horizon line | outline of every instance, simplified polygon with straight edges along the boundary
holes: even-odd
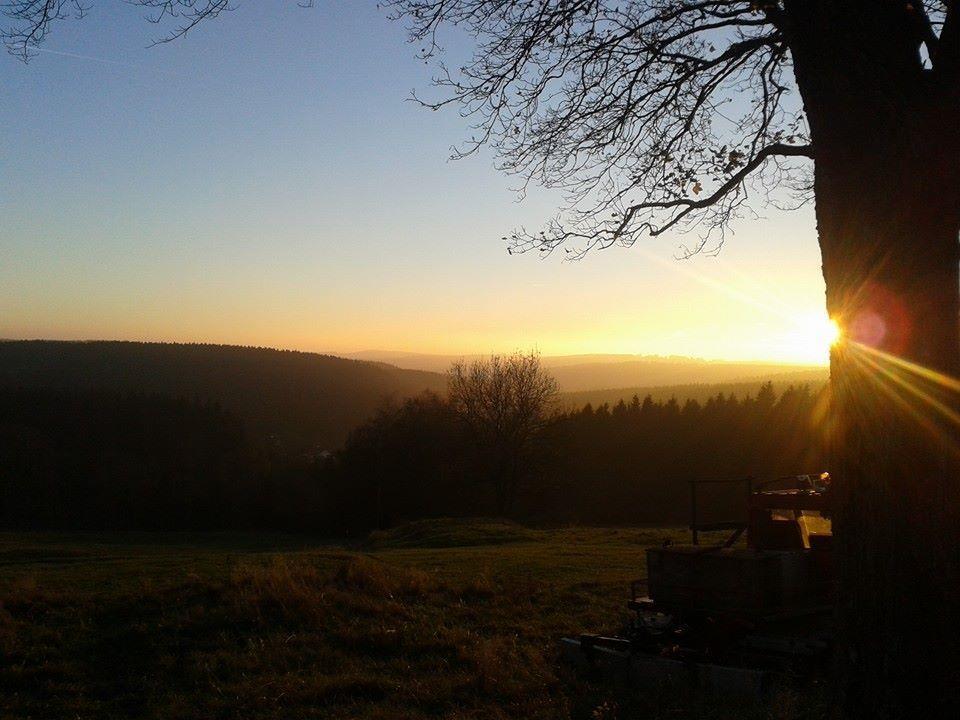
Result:
[[[518,351],[454,352],[431,352],[408,350],[367,349],[363,350],[340,351],[304,349],[300,347],[222,342],[203,340],[173,340],[101,338],[4,337],[0,337],[0,342],[59,342],[82,343],[120,343],[174,345],[201,345],[258,349],[331,356],[349,360],[377,362],[388,362],[384,360],[351,357],[365,354],[402,355],[431,358],[449,358],[454,357],[467,359],[510,354]],[[828,369],[830,363],[805,362],[763,358],[736,359],[728,358],[715,358],[678,354],[607,352],[562,353],[551,354],[537,352],[541,358],[548,359],[607,357],[619,357],[641,359],[675,359],[706,363],[743,364],[758,364],[790,367]]]

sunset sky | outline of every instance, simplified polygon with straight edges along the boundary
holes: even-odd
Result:
[[[536,348],[546,354],[608,353],[675,354],[711,358],[825,362],[823,287],[812,210],[763,212],[764,218],[740,221],[719,256],[676,260],[681,244],[693,238],[673,235],[588,256],[579,262],[508,255],[500,238],[516,226],[539,227],[560,203],[556,194],[535,191],[517,203],[516,180],[497,173],[490,154],[449,163],[449,147],[469,134],[468,123],[453,111],[432,113],[406,101],[412,89],[427,90],[432,69],[417,61],[402,26],[388,21],[372,0],[298,8],[295,3],[246,3],[173,44],[146,48],[160,31],[136,8],[100,2],[83,22],[62,21],[29,66],[8,55],[0,57],[2,157],[0,169],[0,338],[122,339],[232,343],[335,352],[381,349],[444,353],[467,353]],[[449,47],[455,58],[465,47],[454,38]]]

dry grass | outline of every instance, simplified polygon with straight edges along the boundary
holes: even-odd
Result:
[[[397,567],[366,556],[359,556],[351,558],[340,565],[334,577],[335,582],[344,590],[371,595],[385,599],[393,600],[399,598],[423,597],[438,587],[437,581],[429,573],[410,567]]]
[[[642,572],[642,544],[660,542],[671,532],[621,529],[542,531],[534,542],[451,547],[402,548],[363,554],[288,538],[229,541],[221,537],[111,539],[0,536],[0,551],[29,550],[37,562],[0,565],[0,718],[495,718],[762,717],[790,719],[817,715],[788,693],[760,708],[672,693],[637,693],[579,676],[560,662],[556,639],[581,630],[615,630],[621,621],[627,582]]]
[[[436,518],[409,522],[390,529],[371,533],[366,542],[367,548],[373,550],[408,548],[448,548],[533,542],[544,537],[539,532],[507,520],[480,518]]]

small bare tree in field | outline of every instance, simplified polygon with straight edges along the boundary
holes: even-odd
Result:
[[[455,363],[449,373],[449,399],[469,429],[479,454],[485,477],[493,486],[497,512],[502,515],[509,513],[520,489],[529,476],[537,442],[550,418],[550,413],[558,392],[557,382],[543,367],[537,354],[516,353],[508,356],[493,355],[488,359]]]

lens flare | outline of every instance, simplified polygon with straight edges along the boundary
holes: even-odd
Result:
[[[856,316],[851,323],[851,336],[855,341],[868,347],[877,348],[882,345],[887,334],[887,323],[880,314],[870,311],[863,311]]]

